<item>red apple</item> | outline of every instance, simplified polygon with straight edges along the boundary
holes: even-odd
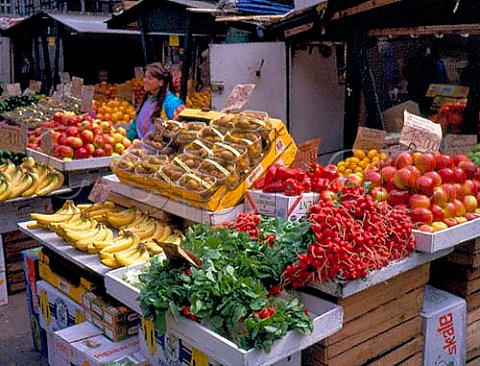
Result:
[[[431,200],[433,204],[437,205],[443,208],[449,200],[449,196],[443,187],[435,187],[432,196]]]
[[[414,223],[420,223],[431,224],[433,221],[433,215],[431,211],[429,209],[425,208],[415,208],[411,210],[410,214],[411,218]]]
[[[436,159],[434,155],[430,153],[421,153],[414,156],[414,165],[423,173],[434,170],[436,166]]]
[[[33,135],[37,137],[40,137],[42,134],[42,129],[40,127],[36,127],[38,128],[35,128]]]
[[[444,223],[445,221],[445,225],[446,223],[448,227],[452,227],[458,225],[459,223],[456,219],[452,217],[447,217],[449,218],[445,218]]]
[[[61,124],[56,127],[56,131],[63,133],[65,133],[67,128],[65,125]]]
[[[126,149],[127,148],[131,145],[131,143],[130,139],[126,138],[128,137],[124,137],[123,140],[123,142],[122,142]]]
[[[443,221],[445,217],[445,213],[443,211],[442,207],[438,206],[440,205],[433,204],[430,206],[430,210],[432,213],[433,217],[433,221]]]
[[[61,133],[57,131],[53,131],[51,134],[52,143],[54,144],[58,144],[59,139],[61,135]]]
[[[394,189],[389,192],[389,197],[388,195],[387,201],[391,206],[404,205],[406,205],[408,201],[410,194],[407,190],[402,190]]]
[[[102,133],[103,133],[101,128],[99,127],[94,127],[93,129],[92,127],[92,131],[96,137],[96,135],[102,135]]]
[[[74,126],[71,126],[66,129],[66,133],[67,137],[77,137],[79,133],[78,128]]]
[[[103,146],[103,150],[104,150],[106,156],[110,156],[112,154],[113,150],[113,146],[111,144],[107,143],[106,142]]]
[[[478,206],[478,202],[475,196],[471,195],[466,195],[465,197],[464,195],[463,202],[464,206],[467,212],[475,212]]]
[[[430,198],[425,195],[421,194],[414,194],[409,197],[409,206],[412,208],[422,208],[420,207],[426,208],[430,208],[431,204]]]
[[[451,183],[455,181],[455,176],[454,171],[450,168],[443,168],[438,171],[438,173],[440,176],[442,180],[442,183]]]
[[[424,232],[433,233],[434,231],[433,227],[430,225],[426,224],[422,224],[418,229],[420,231]]]
[[[435,184],[434,180],[430,177],[425,175],[423,175],[416,180],[415,185],[416,189],[421,193],[423,193],[429,197],[433,195]]]
[[[113,146],[115,143],[115,141],[112,135],[106,134],[101,135],[103,136],[104,143],[107,143]]]
[[[88,157],[89,156],[89,152],[84,148],[86,147],[81,147],[77,149],[76,149],[74,154],[74,158],[77,159],[84,159]]]
[[[480,181],[480,167],[478,167],[475,174],[473,178],[474,179],[478,181]]]
[[[67,145],[72,147],[73,148],[78,148],[82,146],[83,146],[83,141],[78,137],[69,136],[71,137],[67,137]]]
[[[89,154],[89,155],[93,155],[93,154],[95,150],[95,148],[93,144],[89,143],[87,144],[85,144],[84,147],[86,149]]]
[[[390,178],[387,182],[386,184],[386,188],[388,192],[389,192],[394,189],[396,189],[395,182],[394,183],[394,178]]]
[[[60,138],[59,136],[58,141],[59,145],[67,145],[67,137],[65,133],[61,133]]]
[[[370,169],[365,172],[363,176],[363,180],[364,182],[368,182],[370,183],[372,187],[377,187],[382,185],[382,176],[378,171],[371,169]]]
[[[112,124],[110,122],[106,121],[102,121],[101,123],[100,121],[100,128],[101,128],[103,133],[107,133],[111,132],[111,130]]]
[[[465,212],[466,214],[466,209],[462,201],[458,199],[452,200],[455,207],[455,216],[464,216]]]
[[[404,168],[407,169],[412,173],[411,181],[413,186],[415,182],[422,174],[421,171],[416,167],[412,165],[413,166],[408,166]]]
[[[335,192],[334,192],[330,190],[325,190],[320,193],[320,200],[324,201],[325,202],[333,201],[335,197]]]
[[[470,161],[470,159],[464,154],[456,154],[453,158],[453,162],[455,166],[459,166],[457,165],[462,161]]]
[[[88,130],[84,130],[80,132],[80,137],[82,140],[84,144],[91,143],[92,143],[94,139],[94,135],[92,131]]]
[[[440,176],[436,171],[432,171],[424,174],[426,176],[430,177],[434,180],[436,188],[437,187],[439,187],[442,183],[442,181]]]
[[[65,116],[64,119],[63,123],[68,126],[77,126],[78,124],[78,118],[75,116]]]
[[[95,135],[94,137],[93,144],[97,150],[102,147],[103,147],[104,143],[105,143],[102,135]]]
[[[473,179],[477,170],[477,166],[471,161],[469,161],[463,160],[459,162],[458,167],[462,169],[465,172],[467,179]]]
[[[93,127],[91,127],[91,123],[89,121],[83,120],[79,125],[78,127],[79,131],[89,130]]]
[[[62,123],[63,121],[63,115],[65,115],[61,112],[55,112],[53,116],[53,121],[58,123]]]
[[[457,183],[462,183],[467,179],[467,175],[463,169],[459,167],[454,167],[453,169],[454,177],[455,177],[454,181]]]
[[[389,179],[392,178],[397,170],[394,166],[389,165],[382,168],[380,172],[384,182],[388,182]]]
[[[469,179],[468,179],[463,183],[461,185],[461,196],[474,195],[476,195],[477,191],[477,187],[473,181]]]
[[[449,218],[457,216],[456,215],[456,208],[454,203],[452,202],[448,202],[443,208],[443,213],[444,211],[445,218]]]
[[[373,198],[376,201],[380,202],[387,201],[389,196],[389,194],[386,188],[377,186],[378,187],[375,187],[370,190],[370,194]]]
[[[71,146],[61,145],[57,147],[56,151],[61,158],[73,158],[74,154],[74,151]]]
[[[96,157],[101,157],[105,156],[105,152],[102,148],[98,148],[94,151],[93,156]]]
[[[444,154],[440,154],[440,155],[436,157],[436,169],[438,170],[446,168],[451,168],[454,166],[453,161],[453,159],[448,155]]]
[[[412,173],[409,169],[405,168],[400,168],[395,172],[394,177],[394,182],[396,187],[400,189],[404,189],[412,185],[413,182],[412,177]]]
[[[479,218],[479,216],[478,215],[471,212],[467,212],[465,215],[465,218],[469,221],[474,220]]]
[[[394,161],[394,164],[397,169],[400,169],[413,164],[413,157],[411,153],[409,152],[403,152],[396,156],[396,157]]]

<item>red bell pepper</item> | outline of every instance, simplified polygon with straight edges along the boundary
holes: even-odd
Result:
[[[318,179],[313,179],[311,183],[312,185],[312,190],[315,192],[321,193],[329,188],[330,181],[328,179],[324,178],[316,178]]]
[[[277,171],[280,166],[280,165],[276,163],[271,165],[267,168],[267,170],[265,176],[264,186],[270,186],[276,179],[276,175]]]
[[[317,163],[313,163],[308,166],[306,174],[306,175],[311,178],[309,179],[322,178],[323,176],[324,169],[323,166]]]
[[[279,180],[276,180],[271,182],[267,185],[266,183],[263,188],[263,192],[268,193],[276,193],[283,192],[284,186],[284,182]]]
[[[302,183],[302,185],[305,193],[306,192],[310,192],[312,189],[311,179],[309,177],[305,176],[301,183]]]
[[[263,189],[265,185],[265,177],[262,177],[253,182],[253,187],[258,190],[263,190]]]
[[[331,181],[339,177],[338,168],[336,165],[330,164],[324,167],[323,178],[325,178]]]
[[[299,195],[303,193],[303,188],[302,184],[295,179],[294,178],[290,178],[286,180],[283,186],[283,193],[288,196],[294,196]]]

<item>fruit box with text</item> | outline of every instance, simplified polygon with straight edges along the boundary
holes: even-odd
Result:
[[[20,222],[30,220],[30,214],[35,212],[40,213],[52,213],[52,205],[51,198],[39,197],[33,197],[31,198],[23,198],[9,202],[5,202],[0,205],[0,233],[3,233],[18,230],[17,224]]]
[[[6,282],[6,271],[4,270],[0,270],[0,306],[8,303],[7,280]]]
[[[40,326],[47,331],[56,331],[85,321],[85,312],[82,306],[77,303],[43,280],[37,283],[37,293],[39,297],[40,311]]]
[[[32,334],[33,346],[43,356],[47,356],[47,345],[46,332],[40,327],[39,312],[40,311],[39,304],[39,299],[37,293],[37,283],[40,279],[38,271],[39,257],[41,251],[41,247],[26,250],[21,252],[23,269],[25,278],[25,291],[30,318],[30,322]]]
[[[265,193],[260,190],[247,190],[245,198],[245,206],[247,211],[252,210],[260,214],[274,216],[280,216],[286,219],[295,220],[299,219],[307,214],[310,206],[318,202],[320,195],[319,193],[311,192],[303,193],[297,196],[287,196],[281,193]]]
[[[423,310],[420,314],[423,319],[423,333],[425,334],[424,361],[424,366],[439,365],[459,366],[465,365],[466,359],[466,300],[430,286],[426,284],[424,296]]]

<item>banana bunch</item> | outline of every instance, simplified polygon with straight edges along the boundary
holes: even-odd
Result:
[[[32,213],[30,216],[35,222],[29,224],[28,227],[32,229],[39,227],[50,229],[50,227],[54,227],[55,224],[66,223],[70,222],[70,220],[75,220],[80,217],[81,210],[77,207],[75,205],[72,200],[67,200],[61,208],[52,214],[48,214]]]
[[[38,163],[31,157],[26,157],[22,163],[18,166],[14,164],[9,160],[0,166],[0,202],[10,199],[35,195],[43,196],[61,187],[64,182],[64,175],[58,171],[49,168],[42,164]]]
[[[84,252],[88,251],[88,245],[93,242],[98,241],[109,241],[113,239],[113,234],[112,230],[108,228],[105,224],[98,223],[94,220],[90,219],[85,219],[86,221],[80,222],[79,226],[71,226],[67,228],[63,228],[59,230],[59,235],[66,241],[74,247],[79,250]],[[89,222],[91,222],[91,227],[88,229],[80,229]]]
[[[117,208],[113,202],[108,201],[102,204],[98,203],[92,204],[82,204],[77,206],[81,209],[82,217],[87,218],[93,219],[101,223],[108,223],[106,219],[106,213],[117,213]]]

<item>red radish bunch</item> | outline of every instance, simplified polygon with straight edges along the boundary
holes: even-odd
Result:
[[[315,239],[308,247],[308,251],[298,255],[297,262],[288,266],[283,274],[284,284],[290,284],[294,287],[302,287],[309,283],[317,281],[350,280],[365,277],[369,271],[375,270],[387,265],[393,260],[408,256],[415,248],[415,239],[412,233],[413,225],[406,211],[401,209],[392,209],[387,203],[377,202],[371,197],[365,194],[362,186],[346,186],[339,192],[337,200],[323,201],[310,207],[310,218]]]

